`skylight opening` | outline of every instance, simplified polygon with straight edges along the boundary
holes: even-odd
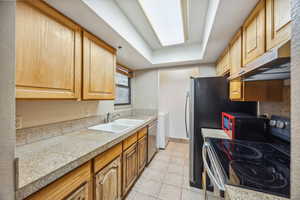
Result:
[[[138,0],[155,33],[157,36],[162,46],[169,46],[184,43],[185,40],[183,24],[182,13],[181,0]]]

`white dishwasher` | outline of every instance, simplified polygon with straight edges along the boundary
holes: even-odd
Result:
[[[161,149],[165,149],[169,141],[170,130],[170,126],[169,113],[167,112],[160,112],[158,116],[158,139],[157,137],[158,147]]]

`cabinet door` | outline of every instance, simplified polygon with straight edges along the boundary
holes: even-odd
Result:
[[[291,2],[290,0],[266,0],[266,24],[267,30],[266,28],[267,50],[268,50],[284,42],[289,40],[291,37],[291,10],[290,6]]]
[[[221,76],[222,74],[222,70],[221,61],[218,61],[216,65],[216,72],[218,76]]]
[[[116,62],[115,49],[107,45],[94,36],[84,31],[83,54],[83,100],[106,100],[115,98],[115,72]]]
[[[85,184],[70,194],[71,195],[64,199],[65,200],[89,200],[88,184]]]
[[[229,72],[230,68],[230,61],[229,52],[229,48],[226,48],[224,52],[224,54],[222,60],[222,64],[223,72],[224,74],[228,72]]]
[[[243,84],[240,79],[234,79],[236,80],[231,80],[230,83],[230,95],[229,95],[231,100],[242,100],[243,98],[243,87],[242,89]]]
[[[138,168],[139,174],[142,172],[146,165],[147,161],[147,136],[145,136],[139,140],[138,143]]]
[[[229,56],[231,70],[230,68],[230,75],[234,75],[240,72],[242,65],[242,40],[241,31],[239,31],[235,36],[230,44],[230,51]]]
[[[26,0],[22,1],[17,1],[16,10],[16,97],[20,99],[76,99],[80,98],[81,90],[81,40],[80,27],[41,1],[33,1]]]
[[[27,200],[92,200],[91,179],[92,179],[91,174],[91,162],[89,162],[72,171],[61,178],[50,184],[39,191],[25,199]]]
[[[133,145],[123,152],[123,197],[128,192],[130,188],[133,184],[136,179],[138,174],[137,156],[137,143],[133,144]]]
[[[229,50],[227,47],[219,58],[217,62],[217,75],[221,76],[225,74],[230,70]]]
[[[245,22],[243,26],[243,66],[244,66],[255,59],[261,55],[265,52],[265,0],[260,0],[260,1],[250,15]]]
[[[112,162],[104,168],[96,175],[95,188],[96,194],[95,196],[95,200],[120,200],[121,198],[121,169],[121,158],[119,157]]]

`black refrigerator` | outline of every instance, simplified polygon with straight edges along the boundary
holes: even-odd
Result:
[[[229,83],[227,79],[222,77],[206,77],[204,78],[191,78],[190,89],[187,102],[188,102],[189,122],[189,133],[188,135],[190,139],[189,149],[190,169],[190,185],[198,188],[202,188],[202,174],[203,170],[202,149],[204,141],[201,131],[201,128],[221,129],[222,125],[221,112],[241,112],[256,115],[257,113],[257,102],[235,102],[229,100]]]

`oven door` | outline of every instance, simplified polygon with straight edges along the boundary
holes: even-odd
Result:
[[[207,174],[210,180],[214,186],[214,193],[221,197],[224,197],[225,189],[225,178],[226,176],[219,163],[211,146],[208,142],[205,142],[203,146],[202,153],[203,158],[204,170]],[[204,173],[204,177],[206,176]]]

